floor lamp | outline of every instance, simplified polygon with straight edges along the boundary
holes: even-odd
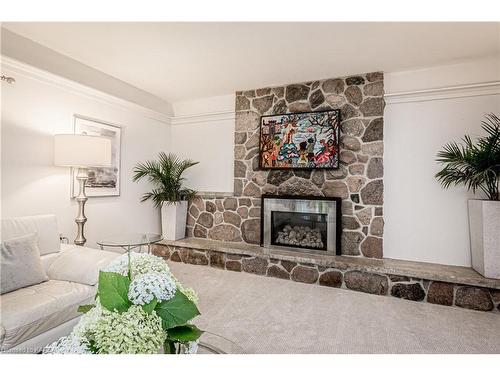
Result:
[[[111,142],[109,138],[94,136],[71,134],[59,134],[55,135],[54,162],[56,166],[62,166],[78,168],[76,179],[79,181],[79,192],[76,198],[78,205],[78,215],[75,220],[78,231],[74,244],[83,246],[86,241],[84,234],[84,225],[87,220],[84,210],[85,204],[88,198],[85,193],[85,186],[89,176],[88,171],[88,167],[107,167],[111,166]]]

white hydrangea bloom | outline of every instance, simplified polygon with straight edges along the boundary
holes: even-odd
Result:
[[[176,289],[176,285],[174,280],[167,273],[154,272],[151,272],[135,277],[132,281],[129,288],[128,297],[131,302],[136,305],[142,305],[150,303],[155,297],[158,302],[168,300],[175,296]]]
[[[43,354],[91,354],[91,352],[88,348],[88,341],[85,339],[72,334],[68,336],[64,336],[55,342],[47,346],[43,350]]]
[[[134,277],[151,272],[165,273],[169,275],[171,274],[170,270],[167,264],[163,258],[148,254],[137,254],[137,256],[133,257],[132,264],[132,276]]]
[[[152,271],[156,272],[169,274],[171,273],[169,268],[165,261],[160,257],[149,254],[131,252],[130,257],[132,272],[132,278]],[[127,253],[115,259],[107,266],[103,268],[103,272],[111,272],[118,273],[124,276],[128,276],[129,258]]]
[[[142,307],[138,306],[131,306],[126,312],[120,313],[103,310],[103,314],[98,320],[93,333],[93,338],[99,354],[154,354],[158,353],[166,337],[166,333],[162,328],[162,321],[155,311],[149,314],[144,311]]]
[[[171,275],[172,278],[175,282],[176,286],[178,290],[182,293],[192,302],[196,304],[198,303],[199,298],[197,294],[194,289],[187,287],[183,286],[177,278],[172,274]]]
[[[102,308],[99,302],[99,298],[96,301],[96,306],[91,309],[81,317],[79,322],[75,326],[73,330],[73,334],[77,337],[84,338],[91,334],[94,330],[98,320],[102,314]]]
[[[182,284],[177,284],[178,289],[187,297],[187,299],[196,304],[198,303],[199,298],[196,292],[191,288],[187,288],[181,285]]]
[[[129,258],[127,253],[124,254],[116,258],[110,263],[106,266],[102,268],[103,273],[104,272],[111,272],[120,274],[124,276],[128,276]],[[130,252],[130,258],[132,262],[134,258],[138,255],[138,254],[134,252]]]

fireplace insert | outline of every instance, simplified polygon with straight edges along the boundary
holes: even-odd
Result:
[[[285,196],[263,195],[261,211],[261,246],[283,248],[296,251],[315,252],[333,255],[340,255],[341,223],[341,198],[331,197]]]

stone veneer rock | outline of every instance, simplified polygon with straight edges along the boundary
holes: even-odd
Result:
[[[342,197],[343,228],[342,255],[382,258],[383,254],[383,114],[385,103],[383,97],[384,91],[383,72],[373,72],[368,74],[237,92],[236,97],[236,118],[234,140],[234,197],[220,198],[200,198],[192,202],[188,216],[187,236],[256,244],[260,243],[260,195],[265,194]],[[259,170],[259,146],[260,116],[266,115],[319,110],[341,109],[341,137],[340,168],[335,170]],[[275,268],[273,272],[280,274]]]
[[[383,296],[390,296],[398,298],[447,306],[453,306],[482,311],[489,311],[500,313],[500,289],[494,289],[446,282],[427,280],[400,275],[376,272],[368,267],[362,269],[350,268],[346,266],[330,267],[322,266],[310,263],[302,263],[276,258],[271,255],[259,255],[233,254],[225,252],[211,250],[187,248],[179,246],[158,244],[153,246],[153,253],[170,261],[209,266],[230,271],[243,272],[293,281],[330,287],[341,288]]]

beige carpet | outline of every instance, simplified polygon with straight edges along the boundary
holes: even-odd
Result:
[[[371,295],[346,290],[310,285],[243,273],[219,270],[204,266],[196,266],[170,262],[171,269],[183,283],[196,289],[200,297],[200,308],[202,315],[195,321],[201,328],[236,342],[247,353],[500,353],[500,315]]]

